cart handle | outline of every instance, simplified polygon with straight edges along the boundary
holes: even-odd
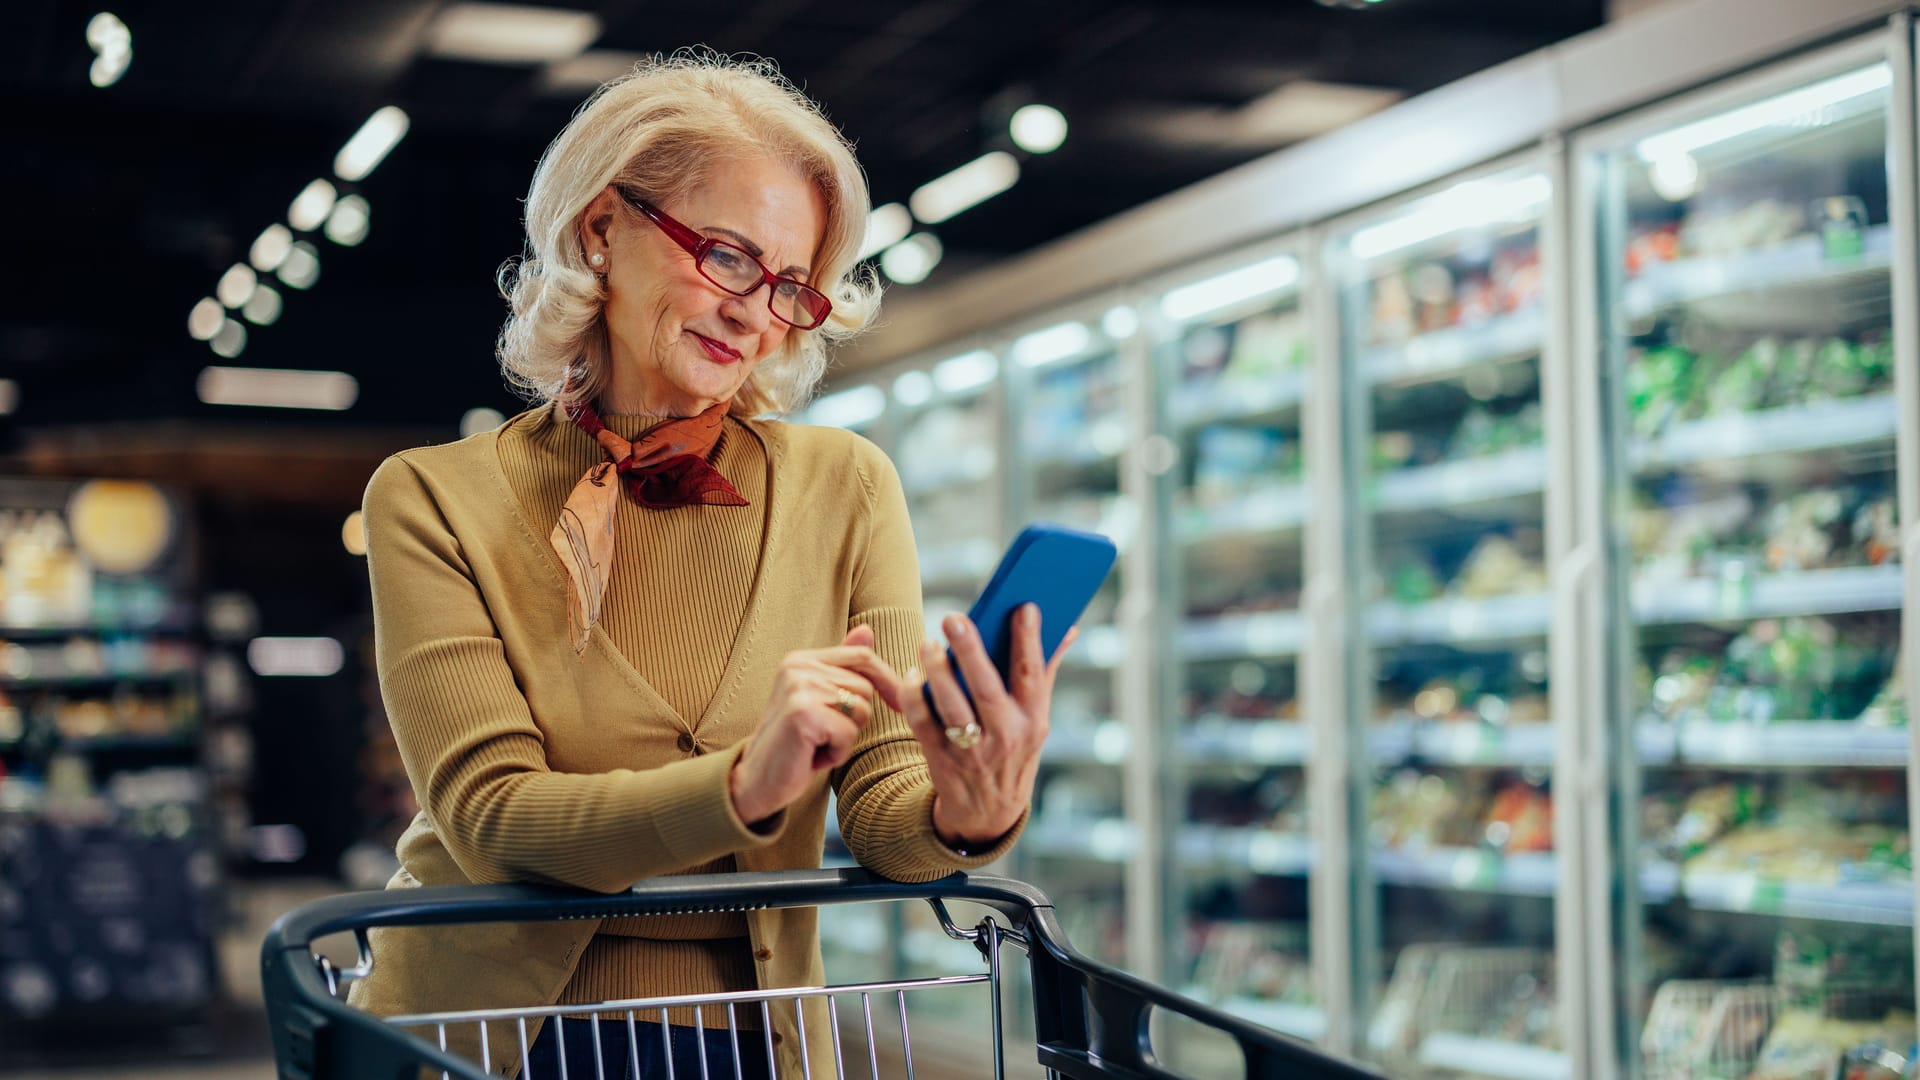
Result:
[[[377,926],[415,926],[614,918],[944,898],[972,901],[1003,911],[1019,928],[1027,925],[1030,910],[1051,907],[1051,901],[1036,888],[1019,881],[957,873],[925,883],[898,883],[857,867],[807,870],[671,876],[643,880],[621,893],[599,894],[569,888],[524,884],[438,886],[350,893],[310,902],[278,918],[268,934],[275,948],[306,948],[323,936]]]

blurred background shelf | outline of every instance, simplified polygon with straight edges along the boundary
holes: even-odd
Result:
[[[1655,439],[1635,441],[1629,448],[1629,464],[1637,473],[1765,454],[1792,454],[1853,447],[1894,439],[1898,418],[1897,403],[1892,394],[1875,394],[1854,398],[1822,401],[1678,423]]]
[[[1305,372],[1286,372],[1259,380],[1216,378],[1199,385],[1185,384],[1176,389],[1170,404],[1170,418],[1177,427],[1191,427],[1224,421],[1266,418],[1300,406],[1306,398],[1309,380]]]
[[[1719,580],[1636,581],[1633,591],[1633,614],[1641,624],[1688,623],[1802,615],[1825,615],[1896,610],[1902,605],[1903,570],[1897,564],[1766,574],[1730,573]]]
[[[1367,621],[1368,637],[1375,646],[1428,643],[1468,644],[1516,641],[1545,635],[1551,621],[1550,595],[1545,593],[1523,593],[1483,599],[1450,599],[1410,605],[1376,603],[1369,608]]]
[[[1421,1042],[1418,1057],[1421,1064],[1430,1068],[1473,1076],[1508,1078],[1512,1080],[1555,1080],[1572,1076],[1572,1061],[1564,1052],[1445,1031],[1430,1034]]]
[[[1539,353],[1544,338],[1546,321],[1538,308],[1490,318],[1480,323],[1427,332],[1398,345],[1371,348],[1360,355],[1360,373],[1368,385],[1445,377],[1480,364],[1518,359]]]
[[[1635,736],[1642,762],[1649,765],[1691,764],[1730,767],[1791,768],[1904,768],[1911,752],[1911,735],[1905,727],[1879,727],[1853,722],[1714,723],[1703,722],[1674,725],[1652,722],[1642,724]]]
[[[1174,527],[1176,539],[1186,545],[1251,538],[1301,529],[1311,512],[1310,493],[1303,484],[1276,484],[1227,501],[1201,506],[1190,506],[1178,511]]]
[[[1754,874],[1684,870],[1673,863],[1652,863],[1643,868],[1641,886],[1644,900],[1658,904],[1682,895],[1692,907],[1709,910],[1885,926],[1911,927],[1915,921],[1914,891],[1911,883],[1866,882],[1827,884],[1786,881]]]
[[[1180,629],[1179,640],[1181,655],[1190,660],[1225,659],[1263,657],[1269,658],[1295,656],[1305,644],[1306,628],[1304,619],[1296,611],[1273,611],[1246,614],[1226,615],[1188,620]]]
[[[1706,256],[1648,265],[1622,292],[1621,305],[1628,314],[1645,315],[1663,307],[1733,294],[1846,282],[1861,277],[1884,277],[1893,256],[1893,232],[1886,225],[1876,225],[1865,229],[1860,255],[1833,257],[1826,254],[1821,236],[1805,235],[1759,249],[1725,255]]]
[[[1503,855],[1480,849],[1436,847],[1424,851],[1373,848],[1369,857],[1378,880],[1387,884],[1521,896],[1551,897],[1557,887],[1555,857],[1550,853],[1524,853]]]
[[[1547,478],[1547,458],[1543,447],[1527,447],[1489,456],[1385,473],[1376,480],[1372,495],[1372,508],[1375,514],[1406,514],[1425,511],[1458,509],[1506,499],[1543,493]]]

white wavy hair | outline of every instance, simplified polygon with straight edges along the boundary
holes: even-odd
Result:
[[[606,284],[586,263],[579,225],[587,205],[611,183],[667,205],[704,182],[718,163],[761,155],[792,165],[820,190],[826,210],[823,238],[809,275],[834,303],[829,319],[815,331],[790,331],[778,351],[762,360],[730,404],[732,414],[748,416],[790,413],[807,404],[826,368],[829,349],[865,329],[878,309],[881,289],[871,272],[854,272],[871,207],[867,182],[847,140],[769,59],[727,57],[707,49],[685,49],[640,63],[632,72],[599,88],[548,147],[536,170],[526,202],[524,255],[502,266],[497,281],[511,311],[497,342],[497,356],[509,383],[533,404],[595,399],[608,381],[610,354],[604,315]]]

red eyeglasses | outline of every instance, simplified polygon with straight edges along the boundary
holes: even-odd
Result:
[[[796,329],[810,330],[822,325],[832,310],[831,302],[822,292],[792,278],[773,274],[748,251],[731,243],[705,236],[677,221],[643,199],[623,190],[621,196],[694,258],[696,267],[704,278],[726,291],[737,296],[748,296],[764,286],[772,285],[767,302],[773,315]]]

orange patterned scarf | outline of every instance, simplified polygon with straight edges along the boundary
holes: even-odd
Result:
[[[616,473],[633,499],[651,510],[696,505],[746,506],[748,501],[706,460],[721,437],[729,404],[722,402],[695,416],[665,421],[631,443],[606,428],[591,403],[581,402],[566,409],[569,417],[604,449],[608,459],[592,466],[572,490],[549,539],[566,569],[569,581],[569,625],[576,653],[583,652],[597,623],[612,563],[618,487],[613,481]]]

